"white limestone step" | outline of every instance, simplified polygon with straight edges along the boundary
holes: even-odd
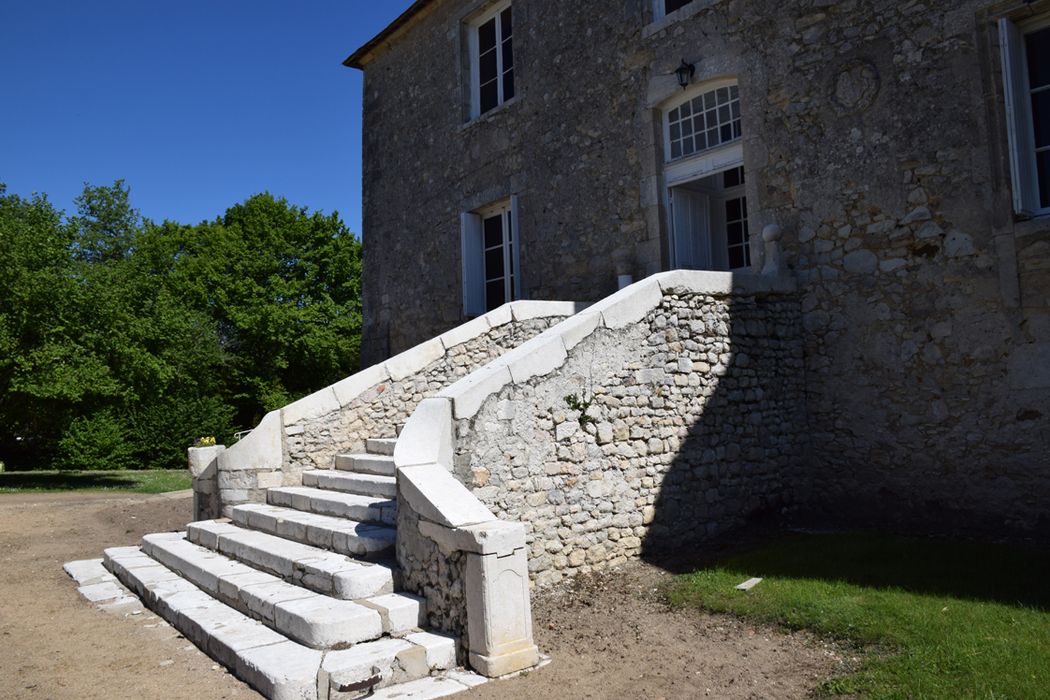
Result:
[[[349,519],[361,522],[368,522],[392,524],[396,523],[396,501],[386,498],[379,498],[306,487],[279,487],[267,489],[267,502],[271,505],[287,507],[311,513]]]
[[[423,678],[435,673],[454,668],[456,655],[456,642],[454,638],[430,633],[416,633],[401,639],[385,639],[364,645],[357,645],[349,649],[329,652],[322,663],[322,671],[329,675],[330,699],[366,697],[362,687],[366,686],[374,690],[391,687],[396,688],[401,684]]]
[[[261,531],[289,540],[310,545],[349,556],[375,559],[388,553],[395,543],[396,531],[393,527],[316,514],[277,506],[260,504],[243,504],[230,509],[233,522],[245,528]]]
[[[304,472],[302,476],[303,486],[337,491],[380,498],[392,499],[396,498],[396,478],[394,477],[335,470],[316,470]]]
[[[392,456],[398,438],[370,438],[366,440],[366,452],[373,454],[380,455]]]
[[[340,692],[339,688],[364,672],[363,664],[368,664],[367,673],[380,676],[374,687],[388,692],[386,698],[398,697],[396,690],[434,673],[449,672],[455,665],[456,639],[429,633],[412,633],[402,639],[383,639],[357,644],[346,650],[321,652],[288,640],[275,631],[214,598],[149,557],[136,546],[107,549],[105,561],[110,571],[141,597],[143,602],[199,647],[265,696],[274,700],[313,700],[358,697]],[[460,671],[450,671],[461,676],[470,676]]]
[[[380,563],[365,563],[340,554],[254,530],[249,530],[230,523],[211,520],[191,523],[187,527],[187,539],[195,544],[220,553],[295,584],[338,599],[351,600],[392,593],[394,584],[393,571],[391,565]]]
[[[430,677],[381,689],[368,696],[368,700],[435,700],[453,695],[465,691],[482,683],[486,680],[469,673],[451,673],[444,677]]]
[[[395,464],[392,456],[370,454],[341,454],[336,456],[334,465],[336,469],[340,470],[388,476],[396,476]]]
[[[181,533],[158,533],[144,536],[142,548],[146,554],[225,604],[271,627],[284,636],[310,648],[328,649],[376,639],[384,633],[381,611],[354,602],[332,598],[286,582],[281,579],[189,542]]]

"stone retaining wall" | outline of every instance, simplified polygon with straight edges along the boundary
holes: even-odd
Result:
[[[802,467],[805,434],[802,339],[798,298],[793,294],[753,295],[667,294],[641,322],[616,331],[601,327],[571,351],[565,364],[552,373],[507,386],[472,418],[458,421],[455,473],[500,518],[528,524],[529,573],[539,585],[635,558],[643,552],[692,546],[759,513],[790,508],[806,485]],[[565,402],[569,394],[588,404],[585,419]]]

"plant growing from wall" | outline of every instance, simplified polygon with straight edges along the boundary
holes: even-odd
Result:
[[[569,409],[579,413],[577,420],[581,428],[585,430],[588,424],[596,424],[596,419],[589,415],[587,411],[592,404],[594,399],[593,394],[588,398],[581,399],[577,394],[569,394],[564,397],[564,400]]]

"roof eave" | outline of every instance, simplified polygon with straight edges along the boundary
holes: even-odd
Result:
[[[343,65],[356,69],[363,70],[377,49],[387,42],[400,30],[404,27],[421,11],[427,6],[431,4],[436,0],[417,0],[378,34],[355,51],[343,61]]]

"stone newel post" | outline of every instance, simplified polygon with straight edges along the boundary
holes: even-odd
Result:
[[[226,448],[223,444],[204,447],[188,447],[188,466],[192,476],[194,497],[193,502],[194,520],[206,520],[221,517],[221,506],[219,497],[218,476],[218,457]]]

